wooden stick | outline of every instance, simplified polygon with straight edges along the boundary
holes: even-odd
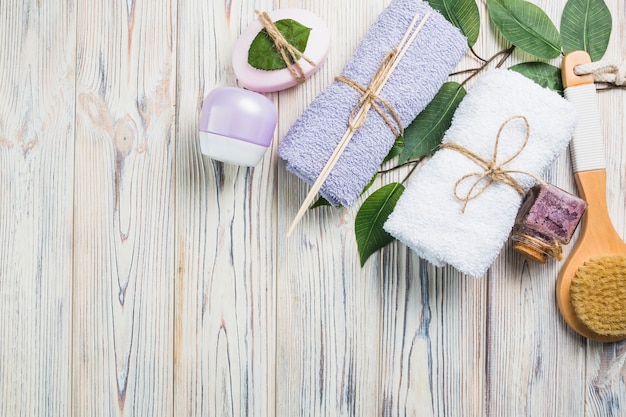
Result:
[[[287,238],[291,235],[302,218],[318,192],[350,141],[356,131],[352,126],[349,126],[317,178],[299,209],[287,233]],[[398,52],[395,56],[390,70],[384,80],[373,94],[378,95],[389,78],[430,15],[430,12],[426,14],[417,27],[415,25],[419,16],[416,14],[408,28],[403,38],[398,46]],[[353,125],[360,126],[364,120],[371,106],[367,103],[360,108],[355,117]]]

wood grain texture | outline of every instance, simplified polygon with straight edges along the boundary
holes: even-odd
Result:
[[[604,344],[588,341],[586,343],[585,416],[593,417],[618,416],[624,414],[626,409],[626,341],[612,344]],[[626,236],[626,147],[623,139],[626,135],[626,123],[624,116],[626,109],[626,95],[623,90],[602,91],[598,96],[601,122],[607,160],[607,205],[613,225],[623,240]],[[613,29],[609,46],[603,59],[621,63],[626,62],[626,3],[613,0],[607,2],[613,16]]]
[[[393,244],[383,252],[384,259],[381,283],[383,290],[383,305],[381,341],[382,358],[379,366],[381,370],[382,416],[396,416],[483,415],[485,382],[485,285],[483,281],[465,277],[448,268],[435,268],[415,256],[402,246]],[[463,346],[463,349],[451,349],[451,346]]]
[[[282,161],[278,173],[278,276],[281,283],[277,288],[277,415],[305,416],[310,415],[330,416],[345,415],[377,415],[381,402],[379,384],[381,289],[379,283],[379,264],[374,260],[361,269],[354,234],[355,210],[322,208],[308,213],[290,238],[285,238],[290,223],[310,188],[285,170]],[[366,31],[385,5],[383,1],[360,2],[352,0],[342,3],[342,8],[331,2],[281,1],[280,7],[303,7],[320,16],[332,32],[330,55],[320,71],[303,85],[280,93],[279,136],[283,137],[291,124],[321,90],[332,82],[348,60]]]
[[[291,239],[284,236],[309,187],[289,172],[276,155],[276,146],[294,121],[341,70],[375,18],[391,0],[345,1],[282,0],[92,1],[0,1],[0,152],[0,415],[5,416],[410,416],[535,416],[618,417],[626,410],[626,343],[601,344],[588,341],[569,329],[557,310],[553,291],[560,264],[536,265],[522,259],[507,245],[483,279],[467,278],[451,268],[434,268],[397,241],[375,255],[361,269],[354,234],[356,209],[321,208],[308,212]],[[234,41],[254,18],[254,9],[267,10],[297,6],[314,12],[327,23],[333,40],[328,61],[305,84],[271,95],[280,116],[272,147],[256,168],[243,168],[213,161],[199,154],[198,125],[203,98],[216,86],[237,86],[230,62]],[[615,90],[598,93],[607,159],[607,206],[618,235],[626,237],[626,150],[625,91]],[[619,0],[605,0],[613,15],[613,34],[605,58],[616,63],[626,60],[626,4]],[[481,34],[474,49],[485,58],[509,46],[488,23],[485,0],[476,0],[482,17]],[[545,177],[567,191],[575,191],[569,155],[563,154]],[[558,24],[565,1],[533,0]],[[404,179],[409,168],[380,176],[373,188]],[[503,66],[533,59],[517,49]],[[480,65],[469,53],[458,66],[459,71]]]
[[[102,0],[79,4],[77,10],[77,77],[74,230],[73,398],[72,407],[74,415],[139,416],[173,416],[174,231],[173,185],[176,30],[176,4],[169,1],[140,1],[130,2]]]
[[[437,268],[420,259],[402,243],[395,242],[380,253],[382,298],[381,361],[379,365],[382,377],[381,384],[382,395],[381,414],[388,416],[442,416],[484,415],[487,377],[486,360],[487,338],[486,317],[488,277],[479,280],[464,276],[452,268]],[[411,173],[408,168],[381,176],[382,183],[407,181],[407,174]],[[488,55],[493,47],[492,40],[482,35],[474,48],[481,54]],[[476,67],[481,63],[468,53],[457,66],[458,71]],[[489,30],[485,10],[482,10],[481,31]],[[451,77],[456,81],[463,82],[468,75]],[[458,350],[452,346],[464,347]]]
[[[590,377],[598,371],[589,358],[603,356],[605,368],[624,369],[624,363],[618,358],[599,353],[595,344],[581,337],[568,327],[556,308],[554,291],[556,278],[562,264],[551,261],[544,265],[531,264],[512,252],[508,244],[491,270],[488,298],[488,356],[487,415],[518,415],[577,416],[596,415],[609,416],[620,415],[624,409],[617,399],[625,394],[624,379],[614,378],[606,387],[604,398],[598,402],[605,408],[598,414],[589,414],[589,404],[594,402],[592,394],[598,390],[598,381]],[[545,177],[548,181],[570,192],[576,192],[569,153],[562,155]],[[622,130],[623,109],[618,106],[609,105],[607,99],[618,91],[598,94],[601,113],[611,119],[603,121],[603,126]],[[563,6],[557,2],[537,1],[538,5],[548,14],[558,27]],[[621,195],[622,208],[614,207],[612,214],[624,217],[624,188],[616,178],[607,183],[607,189]],[[619,62],[624,56],[624,48],[620,53],[611,46],[604,58]],[[616,153],[606,152],[611,166],[624,161],[622,151]],[[518,51],[513,56],[510,63],[530,60],[527,55]],[[607,2],[614,16],[619,16],[617,2]],[[620,29],[614,31],[612,45],[620,36]],[[570,254],[573,244],[564,249],[565,258]],[[606,135],[606,143],[610,144],[615,135]],[[551,61],[555,65],[560,65],[560,59]],[[608,401],[609,393],[618,395]],[[621,222],[621,236],[625,231]]]
[[[177,269],[175,343],[175,416],[275,416],[275,341],[276,217],[276,176],[277,164],[275,150],[268,151],[262,163],[253,168],[245,168],[214,161],[200,153],[198,138],[200,113],[204,97],[216,86],[237,86],[231,67],[231,52],[235,42],[248,23],[255,19],[254,9],[270,10],[274,8],[270,1],[254,2],[225,2],[189,1],[180,3],[179,18],[180,33],[176,163],[176,263]]]
[[[59,0],[43,3],[32,1],[4,1],[0,6],[0,48],[3,52],[0,64],[0,174],[0,416],[54,416],[69,415],[71,394],[70,377],[71,360],[72,268],[72,208],[74,125],[74,60],[75,26],[74,1]]]

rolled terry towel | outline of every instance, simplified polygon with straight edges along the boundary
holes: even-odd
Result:
[[[378,95],[387,100],[398,116],[402,126],[406,127],[432,99],[451,71],[461,59],[467,48],[467,42],[463,35],[442,16],[420,0],[393,0],[375,21],[344,69],[341,76],[367,87],[385,56],[399,44],[416,13],[422,18],[427,12],[431,13],[404,56]],[[348,118],[361,96],[354,88],[343,82],[335,81],[317,96],[310,106],[297,120],[279,145],[278,153],[286,162],[286,168],[310,184],[315,181],[348,127]],[[319,193],[333,205],[351,206],[371,179],[393,145],[396,136],[381,116],[373,109],[369,110],[365,124],[358,129],[321,188]]]
[[[438,266],[448,264],[469,275],[477,277],[483,275],[497,257],[510,233],[524,192],[536,182],[535,176],[540,176],[566,147],[574,131],[578,117],[572,105],[556,93],[542,87],[518,73],[506,70],[491,70],[479,78],[456,111],[451,126],[444,136],[442,148],[413,175],[408,186],[384,226],[389,233],[412,248],[421,257]],[[457,149],[446,148],[450,142],[470,151],[488,161],[492,161],[498,132],[502,128],[497,147],[497,164],[505,163],[503,167],[521,188],[519,192],[505,181],[495,181],[483,189],[489,179],[485,176],[481,181],[478,173],[485,172],[476,161]],[[466,199],[470,192],[475,198]],[[523,142],[528,132],[526,146]]]

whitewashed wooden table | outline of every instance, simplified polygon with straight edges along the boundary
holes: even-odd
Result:
[[[354,210],[323,208],[308,214],[290,240],[284,235],[309,187],[285,170],[274,149],[293,121],[344,66],[364,33],[389,0],[224,0],[155,1],[151,0],[3,0],[0,4],[0,346],[0,416],[430,416],[626,416],[626,343],[600,345],[583,339],[568,328],[558,314],[553,291],[559,264],[536,265],[525,262],[507,246],[486,276],[477,280],[423,262],[400,244],[392,244],[360,268],[354,236]],[[241,31],[255,18],[254,11],[298,6],[313,11],[327,23],[333,35],[331,54],[322,69],[303,85],[271,96],[280,115],[272,150],[254,170],[216,163],[200,155],[197,132],[202,99],[215,86],[236,85],[230,62],[232,48]],[[608,160],[608,205],[618,232],[626,236],[626,155],[625,90],[599,93]],[[620,62],[626,58],[626,4],[619,0],[607,0],[613,16],[613,32],[606,58]],[[478,1],[483,23],[476,51],[488,57],[508,45],[491,30],[484,1]],[[569,155],[562,156],[549,174],[550,181],[573,191]],[[536,1],[557,24],[565,1]],[[403,178],[406,172],[396,172],[380,178],[378,185]],[[530,59],[517,50],[506,65]],[[469,54],[457,69],[477,66]]]

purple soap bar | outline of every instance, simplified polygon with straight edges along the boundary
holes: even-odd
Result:
[[[545,237],[556,240],[563,244],[568,244],[587,207],[587,203],[583,200],[554,186],[546,184],[537,184],[527,194],[518,213],[515,226],[523,228],[525,232],[535,237]]]

